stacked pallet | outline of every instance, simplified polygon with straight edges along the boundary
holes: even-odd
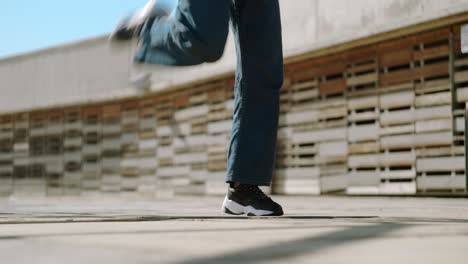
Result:
[[[181,166],[175,166],[174,161],[174,138],[177,137],[177,131],[175,130],[174,115],[174,101],[172,96],[168,95],[165,95],[158,98],[155,102],[157,122],[156,134],[158,145],[156,151],[157,162],[158,166],[156,174],[157,176],[157,187],[156,196],[163,197],[173,196],[175,193],[175,186],[180,185],[185,181],[187,181],[189,172],[187,167]]]
[[[280,104],[279,123],[276,147],[275,164],[275,171],[274,173],[272,190],[276,193],[284,193],[284,189],[285,181],[290,178],[286,175],[286,171],[291,147],[290,146],[289,141],[292,135],[292,131],[287,125],[285,121],[286,119],[286,115],[291,111],[292,103],[291,80],[287,74],[286,74],[283,86],[280,91]],[[284,70],[288,71],[289,67]],[[295,181],[292,177],[291,181]],[[316,182],[312,183],[316,185]]]
[[[14,115],[14,131],[13,154],[13,166],[14,188],[15,195],[16,194],[44,193],[46,191],[40,188],[41,182],[33,180],[30,173],[31,169],[29,135],[30,132],[29,113],[23,113]]]
[[[14,135],[13,133],[14,129],[14,125],[13,121],[12,116],[7,115],[7,116],[0,117],[0,196],[7,196],[12,194],[14,190],[13,187],[13,143]]]
[[[274,192],[285,194],[317,194],[324,192],[339,190],[345,188],[347,145],[346,141],[347,119],[346,101],[343,96],[345,91],[345,83],[343,72],[345,67],[343,61],[339,58],[332,58],[326,61],[316,61],[311,65],[296,65],[288,70],[292,72],[281,94],[281,107],[287,111],[282,110],[280,118],[279,138],[277,146],[277,169],[275,177]],[[290,102],[285,102],[286,97]]]
[[[422,192],[441,191],[449,191],[457,189],[463,189],[464,170],[463,145],[456,145],[453,136],[453,122],[452,118],[450,82],[448,80],[426,81],[416,86],[416,104],[417,118],[416,125],[417,141],[418,145],[417,152],[418,191]],[[435,168],[430,163],[443,165],[451,167],[450,171]]]
[[[461,50],[461,25],[457,25],[452,28],[451,48],[450,53],[452,60],[451,64],[452,66],[451,70],[452,86],[452,100],[454,124],[454,128],[455,142],[459,142],[461,146],[464,142],[465,130],[465,124],[466,102],[468,102],[468,54],[463,54]]]
[[[54,190],[54,188],[49,188],[52,184],[48,184],[48,189],[47,187],[48,194],[60,194],[63,192],[64,180],[64,167],[63,144],[63,133],[64,129],[63,122],[63,112],[60,110],[52,110],[47,113],[46,138],[45,147],[45,171],[48,182],[56,182],[59,186],[58,190]],[[41,164],[37,164],[37,170],[41,172]],[[40,174],[33,173],[35,178]]]
[[[82,130],[82,117],[80,108],[69,108],[64,113],[64,132],[63,141],[64,163],[64,170],[63,185],[65,194],[79,194],[81,191],[82,173],[81,169],[82,167],[82,147],[83,143]]]
[[[414,106],[415,98],[413,83],[411,83],[389,86],[380,89],[379,102],[381,112],[380,121],[380,148],[381,152],[379,156],[380,169],[379,174],[381,180],[379,194],[414,194],[416,191],[416,159],[415,146],[413,143],[415,135],[415,110]]]
[[[121,136],[120,140],[121,148],[121,161],[120,165],[121,183],[121,191],[137,191],[139,179],[139,129],[140,127],[138,106],[139,108],[139,102],[135,100],[122,103],[121,124]]]
[[[206,193],[221,195],[226,192],[225,175],[226,177],[227,156],[231,133],[232,121],[232,117],[234,110],[233,87],[222,82],[213,84],[207,91],[207,101],[209,109],[207,128],[207,141],[208,147],[207,151],[208,155],[208,173],[206,179]]]
[[[466,102],[468,102],[468,54],[463,54],[461,50],[461,25],[455,25],[452,30],[451,49],[450,54],[452,58],[452,63],[451,75],[453,83],[452,95],[453,101],[453,116],[455,120],[454,124],[455,136],[456,136],[455,141],[464,142],[465,126]]]
[[[464,181],[464,169],[463,144],[458,144],[455,136],[452,104],[452,86],[450,70],[453,56],[450,52],[451,48],[451,33],[449,29],[445,29],[422,35],[418,39],[418,48],[414,58],[424,70],[419,75],[419,83],[416,87],[417,126],[416,131],[420,138],[424,137],[426,142],[417,147],[418,160],[417,164],[418,180],[418,192],[425,192],[442,191],[447,192],[463,190],[465,186]]]
[[[452,193],[466,191],[464,144],[466,118],[468,111],[468,56],[460,53],[460,26],[454,26],[326,56],[286,65],[285,85],[280,92],[280,115],[273,192],[280,194],[308,195],[346,190],[347,194],[408,194],[437,192]],[[189,88],[95,106],[91,105],[0,116],[0,194],[22,193],[73,194],[93,192],[137,192],[164,197],[180,194],[224,194],[226,186],[224,182],[234,109],[234,79],[231,77]]]
[[[319,120],[317,111],[306,108],[311,105],[306,103],[319,97],[318,81],[317,80],[298,70],[295,76],[288,81],[289,85],[282,89],[287,91],[288,99],[291,101],[289,111],[281,113],[279,123],[279,137],[277,145],[277,154],[276,158],[277,168],[274,181],[273,192],[281,194],[320,194],[319,179],[320,171],[316,163],[316,157],[318,150],[315,140],[311,140],[307,137],[297,137],[297,134],[309,130],[306,128],[301,130],[301,125],[307,125],[314,124]],[[295,125],[299,126],[296,130]]]
[[[450,42],[451,69],[452,101],[452,116],[454,120],[453,127],[453,145],[449,148],[445,147],[445,152],[443,153],[441,161],[446,164],[439,164],[439,167],[434,168],[434,163],[426,165],[428,166],[432,165],[430,173],[436,175],[439,180],[430,182],[431,184],[428,189],[423,191],[436,191],[453,192],[466,191],[468,187],[465,173],[465,164],[464,149],[466,134],[465,120],[467,115],[468,89],[468,56],[461,53],[460,25],[457,25],[452,28],[453,36]],[[421,183],[425,183],[424,187],[428,186],[426,181]],[[427,159],[428,163],[431,160]]]
[[[138,183],[138,192],[153,195],[156,191],[156,171],[158,166],[156,156],[156,149],[158,143],[156,139],[156,122],[155,103],[153,98],[141,100],[139,103],[139,157],[138,168],[140,177]]]
[[[47,177],[46,171],[47,153],[47,133],[48,117],[47,112],[37,112],[30,115],[29,140],[29,155],[30,159],[29,176],[32,185],[32,178],[37,178],[36,186],[45,182],[46,182],[48,194],[61,194],[61,178],[55,179]]]
[[[348,133],[347,137],[349,154],[348,159],[348,171],[347,188],[346,190],[348,194],[366,194],[379,191],[380,186],[379,167],[380,143],[380,116],[379,101],[377,89],[378,85],[378,67],[377,63],[376,52],[374,48],[367,48],[358,50],[351,52],[347,55],[347,83]]]
[[[412,39],[404,39],[395,41],[380,45],[379,49],[380,83],[381,87],[379,91],[380,108],[382,112],[381,117],[381,126],[382,130],[381,143],[381,149],[386,158],[385,163],[385,177],[381,177],[386,186],[386,193],[395,194],[414,194],[416,191],[416,173],[415,171],[416,159],[414,139],[418,136],[415,134],[416,120],[415,97],[414,84],[416,79],[415,74],[419,70],[414,60],[414,44]]]
[[[82,133],[83,137],[82,152],[82,182],[81,184],[83,192],[90,193],[88,192],[94,193],[100,191],[101,173],[101,112],[100,107],[87,106],[82,109]]]
[[[189,119],[185,114],[191,111],[186,109],[189,103],[190,94],[186,91],[174,95],[173,100],[174,113],[172,117],[174,121],[172,128],[174,137],[172,146],[173,154],[173,163],[179,170],[176,181],[174,181],[174,189],[176,194],[182,194],[196,192],[197,187],[196,184],[192,186],[191,175],[192,167],[196,167],[200,163],[206,163],[207,158],[205,153],[201,153],[203,149],[192,148],[187,144],[187,140],[192,134],[192,125]]]
[[[413,69],[411,46],[405,46],[407,40],[399,40],[365,50],[355,52],[358,56],[359,61],[353,70],[358,73],[359,86],[353,85],[350,89],[348,100],[350,127],[348,138],[350,145],[350,154],[348,162],[350,174],[347,192],[351,194],[406,194],[415,192],[415,166],[416,160],[414,146],[410,142],[414,135],[415,126],[414,117],[414,91],[412,79],[407,79],[406,73]],[[348,76],[349,83],[354,84],[353,77]]]
[[[174,115],[174,119],[179,124],[179,136],[176,140],[175,145],[175,163],[179,166],[185,166],[189,172],[187,185],[177,187],[176,194],[204,194],[206,189],[206,181],[208,170],[208,146],[206,137],[209,107],[206,103],[208,96],[206,87],[196,87],[184,94],[179,94],[176,98],[175,106],[178,108]]]
[[[101,145],[101,184],[100,189],[104,192],[119,192],[121,189],[121,175],[120,166],[122,157],[121,146],[122,129],[121,124],[121,104],[110,104],[102,107]]]
[[[346,68],[346,63],[341,56],[328,61],[320,62],[329,66],[321,67],[323,71],[321,79],[319,83],[320,101],[314,104],[319,112],[319,125],[318,129],[327,129],[335,132],[336,136],[325,138],[318,144],[318,162],[320,170],[320,193],[345,190],[347,183],[346,178],[347,168],[348,146],[346,137],[348,126],[348,116],[346,95],[347,85],[347,80],[344,72]]]

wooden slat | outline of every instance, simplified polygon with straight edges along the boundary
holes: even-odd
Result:
[[[423,67],[419,68],[416,68],[415,73],[417,77],[435,77],[444,76],[449,74],[449,66],[448,62],[449,61],[435,64],[427,65]]]
[[[379,77],[379,82],[381,86],[391,85],[403,83],[414,80],[416,74],[414,69],[403,69],[405,70],[400,70],[392,72],[385,74],[380,74]]]
[[[418,107],[430,106],[443,105],[447,105],[451,104],[452,99],[451,94],[448,90],[447,92],[442,92],[429,94],[425,95],[417,96],[415,102],[415,106]]]
[[[417,168],[418,172],[438,172],[463,171],[465,168],[465,161],[464,157],[439,157],[435,158],[421,158],[417,160]]]
[[[428,32],[412,36],[411,39],[415,44],[420,43],[427,43],[448,39],[451,31],[452,30],[448,27]]]
[[[319,87],[320,93],[321,96],[325,96],[342,93],[346,90],[346,80],[344,79],[338,79],[330,81],[320,83]]]
[[[311,80],[320,76],[320,72],[318,68],[315,66],[313,67],[312,67],[300,70],[301,71],[298,70],[292,73],[291,74],[291,78],[290,76],[292,82],[299,82],[309,80]]]
[[[403,49],[381,53],[379,55],[379,66],[382,68],[408,64],[412,62],[414,58],[414,55],[412,49],[408,47]]]
[[[179,95],[174,98],[174,107],[179,108],[187,107],[189,104],[190,98],[189,94],[185,93]]]
[[[384,53],[401,50],[403,49],[407,49],[411,47],[415,44],[415,40],[410,38],[411,37],[405,37],[397,39],[391,40],[377,44],[377,50],[379,54]]]
[[[415,51],[414,55],[414,59],[417,60],[423,60],[435,58],[445,56],[449,56],[450,50],[449,46],[448,45],[446,46],[435,47],[433,48],[425,49],[421,51]]]
[[[385,109],[389,109],[405,107],[413,106],[414,104],[415,96],[414,91],[408,90],[410,91],[402,91],[394,93],[382,94],[381,94],[379,98],[380,104],[380,108]]]
[[[374,45],[366,47],[360,48],[359,48],[348,51],[345,55],[346,57],[346,61],[350,64],[360,63],[369,61],[375,59],[377,55],[377,47]]]
[[[378,65],[376,61],[374,59],[373,61],[365,64],[359,65],[355,65],[348,68],[347,71],[348,75],[351,74],[355,74],[364,72],[377,71]]]
[[[466,185],[466,177],[463,175],[451,176],[453,175],[440,175],[436,176],[418,177],[417,180],[417,186],[419,190],[425,191],[430,190],[435,191],[440,190],[444,191],[449,190],[455,190],[453,189],[461,190],[465,189]]]
[[[347,85],[350,86],[355,86],[359,85],[370,84],[374,83],[378,81],[378,74],[376,73],[371,73],[369,74],[361,75],[347,78]]]

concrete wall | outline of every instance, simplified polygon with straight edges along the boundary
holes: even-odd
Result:
[[[219,62],[195,67],[176,68],[157,66],[134,67],[131,63],[132,46],[108,48],[106,35],[99,38],[5,59],[0,61],[0,87],[2,94],[0,98],[0,113],[27,110],[33,108],[82,103],[138,95],[129,82],[131,78],[145,72],[152,72],[152,90],[156,91],[234,71],[235,61],[234,47],[231,36],[228,42],[224,56]],[[281,0],[283,24],[283,35],[285,56],[289,57],[368,36],[459,13],[468,11],[468,0],[353,0]]]

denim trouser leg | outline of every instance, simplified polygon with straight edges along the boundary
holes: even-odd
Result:
[[[281,26],[278,0],[245,0],[235,2],[232,14],[232,24],[236,41],[237,59],[237,64],[235,88],[235,107],[231,141],[228,156],[228,165],[226,181],[268,186],[271,182],[274,166],[279,110],[279,93],[283,80],[283,64]]]
[[[236,43],[237,63],[235,90],[235,106],[230,146],[228,156],[226,181],[268,186],[271,182],[274,166],[279,110],[279,93],[283,80],[283,70],[281,24],[278,0],[180,0],[175,17],[168,19],[161,19],[147,23],[142,32],[142,43],[136,55],[136,62],[175,65],[193,65],[217,60],[222,54],[227,35],[229,17],[231,20]]]
[[[172,65],[180,66],[187,65],[195,65],[207,62],[212,62],[217,60],[222,56],[229,29],[229,13],[231,4],[231,0],[179,0],[179,2],[174,16],[167,18],[159,18],[147,21],[142,30],[140,37],[140,46],[135,55],[135,61],[141,63]]]

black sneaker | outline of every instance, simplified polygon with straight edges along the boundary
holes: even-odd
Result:
[[[228,214],[237,215],[247,214],[249,216],[279,216],[283,215],[283,211],[281,206],[275,202],[269,197],[263,193],[263,192],[258,186],[242,184],[236,187],[228,187],[228,193],[223,204],[223,212]]]

